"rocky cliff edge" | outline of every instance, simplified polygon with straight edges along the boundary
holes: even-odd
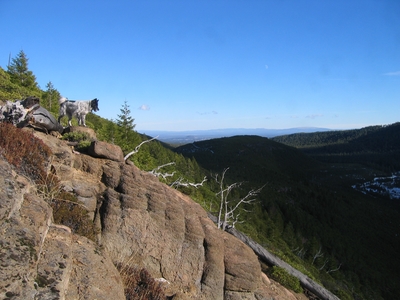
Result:
[[[68,227],[54,224],[51,208],[37,192],[37,188],[27,179],[15,173],[9,164],[0,157],[0,226],[2,234],[0,240],[0,299],[125,299],[123,283],[115,265],[122,264],[146,269],[153,277],[162,282],[169,299],[305,299],[304,295],[293,294],[263,274],[257,257],[251,249],[235,237],[218,229],[199,205],[178,191],[165,185],[152,175],[139,169],[132,164],[124,162],[121,150],[116,146],[100,142],[94,142],[88,155],[75,153],[65,142],[55,137],[38,132],[33,133],[44,141],[53,151],[51,163],[64,189],[75,194],[89,212],[90,217],[99,230],[97,243],[75,234]]]

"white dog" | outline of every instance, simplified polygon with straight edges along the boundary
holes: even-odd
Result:
[[[98,99],[96,98],[92,100],[84,101],[75,101],[69,100],[64,97],[60,97],[59,102],[60,107],[59,111],[59,115],[58,122],[60,123],[61,118],[68,115],[68,125],[72,127],[71,120],[74,115],[78,120],[78,126],[86,126],[85,121],[86,115],[90,112],[99,110],[98,105]]]

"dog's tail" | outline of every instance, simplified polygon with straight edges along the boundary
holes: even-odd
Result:
[[[58,101],[60,105],[68,100],[66,97],[61,96]]]

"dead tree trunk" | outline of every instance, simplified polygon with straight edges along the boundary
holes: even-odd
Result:
[[[233,228],[229,227],[226,231],[239,239],[250,247],[255,253],[259,258],[259,259],[272,266],[277,266],[283,268],[290,274],[298,278],[300,282],[303,287],[311,292],[321,299],[326,300],[340,300],[339,298],[329,291],[314,281],[310,278],[291,266],[268,251],[249,237]],[[209,217],[215,222],[218,221],[216,217],[210,214],[209,213]]]
[[[238,200],[233,201],[229,199],[230,194],[232,190],[241,186],[243,182],[238,182],[227,186],[224,182],[225,175],[229,168],[225,168],[223,172],[220,180],[218,180],[218,175],[215,175],[214,179],[220,186],[220,191],[215,195],[220,196],[220,208],[219,208],[217,224],[218,228],[224,230],[229,226],[234,227],[239,220],[239,213],[235,213],[239,208],[245,204],[249,204],[256,201],[256,196],[260,193],[264,186],[256,190],[250,190],[247,195],[242,198]]]
[[[276,266],[283,268],[290,274],[298,278],[302,286],[313,293],[318,297],[325,300],[340,300],[339,298],[329,291],[314,281],[310,278],[288,264],[282,260],[272,254],[257,243],[242,233],[233,228],[227,228],[226,231],[238,238],[248,245],[256,254],[260,259],[271,265]]]

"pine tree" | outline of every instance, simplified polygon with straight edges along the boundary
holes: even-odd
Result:
[[[46,86],[47,90],[46,92],[47,92],[49,97],[48,101],[49,105],[49,110],[51,111],[52,106],[52,102],[53,94],[55,90],[53,85],[51,81],[49,81]]]
[[[135,144],[138,140],[138,134],[134,130],[135,126],[134,122],[134,118],[130,114],[131,112],[127,101],[125,101],[121,109],[120,108],[121,113],[116,121],[118,126],[118,143],[124,152],[134,148]]]
[[[55,88],[51,81],[49,81],[46,85],[46,90],[42,94],[41,106],[45,107],[46,109],[54,114],[58,114],[58,99],[60,98],[60,94],[56,88],[55,90]]]
[[[12,59],[12,63],[8,67],[7,71],[10,75],[11,81],[16,84],[23,87],[31,89],[38,89],[38,85],[36,81],[36,78],[32,71],[28,70],[28,59],[26,55],[22,49],[18,54],[17,57]]]

